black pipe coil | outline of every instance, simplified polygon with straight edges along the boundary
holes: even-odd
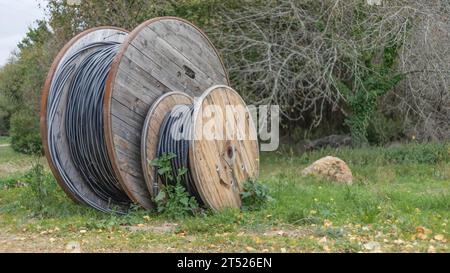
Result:
[[[49,122],[48,133],[48,145],[51,158],[68,188],[81,201],[99,210],[109,212],[117,212],[113,206],[129,206],[131,201],[121,187],[114,173],[110,159],[108,155],[103,128],[103,102],[106,80],[112,62],[120,46],[118,42],[99,42],[86,45],[62,60],[55,73],[54,79],[49,89],[47,118]],[[91,189],[103,200],[110,204],[111,209],[106,209],[88,198],[78,191],[74,181],[70,179],[60,159],[56,145],[57,141],[52,122],[56,117],[57,106],[60,102],[62,91],[68,86],[67,106],[65,112],[65,126],[69,147],[70,155],[81,175]],[[76,62],[84,55],[80,64]]]
[[[196,199],[200,206],[204,204],[200,196],[192,176],[189,165],[189,150],[192,132],[192,118],[194,107],[193,105],[176,105],[164,118],[159,131],[159,139],[157,149],[157,158],[161,158],[164,154],[173,154],[176,156],[170,160],[171,168],[171,176],[175,179],[169,180],[164,174],[159,174],[156,167],[154,177],[158,177],[165,184],[176,185],[176,177],[180,178],[181,185],[184,186],[188,193]],[[185,168],[187,173],[179,176],[180,172],[180,171]],[[154,194],[158,193],[159,189],[156,187]]]
[[[130,202],[129,198],[124,192],[120,185],[118,180],[113,171],[113,168],[107,151],[103,128],[103,103],[106,80],[112,61],[116,55],[120,45],[119,43],[106,43],[97,47],[86,57],[83,60],[73,73],[74,75],[69,87],[69,94],[66,111],[66,120],[65,127],[69,142],[69,147],[72,159],[76,164],[80,173],[99,197],[106,201],[124,205]]]

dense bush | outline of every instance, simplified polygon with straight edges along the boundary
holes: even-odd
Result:
[[[188,172],[186,168],[178,169],[176,178],[172,174],[171,162],[177,155],[173,153],[167,153],[169,154],[164,154],[159,158],[154,159],[150,164],[154,166],[157,170],[158,174],[164,178],[162,187],[154,200],[156,204],[157,212],[173,219],[179,219],[187,217],[187,216],[196,214],[199,210],[199,205],[196,199],[187,192],[181,181],[183,176]]]
[[[98,1],[81,1],[80,5],[71,4],[67,1],[49,0],[46,6],[48,17],[30,30],[19,46],[19,50],[7,65],[0,69],[0,135],[7,131],[14,133],[15,149],[22,151],[32,151],[23,148],[28,143],[34,146],[38,125],[24,129],[16,127],[38,121],[40,91],[50,64],[58,51],[69,39],[84,29],[101,25],[113,25],[131,30],[146,19],[161,16],[178,16],[188,19],[204,29],[222,53],[234,88],[238,90],[249,104],[279,104],[282,115],[282,133],[302,131],[303,136],[307,135],[319,137],[330,132],[351,133],[357,144],[373,143],[381,144],[407,136],[413,136],[418,140],[437,140],[448,139],[450,135],[450,97],[448,84],[450,55],[447,45],[450,40],[448,16],[450,12],[449,1],[427,1],[413,0],[383,1],[382,5],[369,5],[367,0],[350,0],[346,1],[326,0],[315,1],[309,0],[233,0],[229,1],[207,0],[156,1],[146,0],[127,1],[119,0]],[[27,116],[20,113],[24,109],[33,113]]]
[[[11,136],[12,145],[15,150],[26,153],[35,153],[42,150],[39,132],[39,126],[40,94],[49,65],[53,58],[56,49],[51,47],[51,34],[45,21],[39,21],[36,28],[29,30],[25,38],[18,44],[19,52],[15,54],[9,63],[0,70],[0,120],[3,124],[0,126],[8,129]]]
[[[11,131],[10,129],[11,144],[14,150],[24,153],[31,154],[40,154],[42,150],[41,138],[39,131],[39,116],[35,116],[37,114],[29,110],[25,110],[14,113],[11,119]]]
[[[269,195],[269,191],[266,185],[258,181],[254,180],[246,180],[243,185],[243,191],[241,192],[242,206],[242,210],[257,210],[262,208],[270,201],[272,201],[272,197]]]
[[[285,126],[299,126],[313,128],[322,125],[324,120],[332,116],[344,115],[345,121],[340,125],[352,134],[355,143],[367,143],[368,125],[380,106],[384,109],[395,109],[410,131],[415,131],[418,139],[448,138],[450,131],[449,109],[450,105],[448,62],[450,55],[448,49],[441,48],[442,44],[448,44],[450,3],[442,1],[429,2],[414,0],[382,1],[382,5],[370,5],[364,0],[335,1],[331,0],[312,1],[304,0],[279,0],[275,1],[260,1],[261,5],[255,5],[224,13],[226,18],[218,29],[220,45],[225,56],[233,82],[248,101],[258,104],[279,104]],[[436,82],[425,85],[416,80],[419,75],[423,78],[433,78]],[[421,53],[413,49],[418,47],[429,53],[427,58]],[[388,95],[395,98],[379,103],[382,98]],[[423,106],[428,109],[426,113],[422,112]],[[427,124],[428,133],[422,129]],[[430,105],[439,105],[434,110]],[[440,124],[434,127],[430,124]]]

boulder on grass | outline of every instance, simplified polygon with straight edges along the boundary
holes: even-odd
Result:
[[[353,180],[352,172],[346,163],[342,160],[336,157],[331,156],[327,156],[316,161],[302,171],[302,175],[315,175],[323,177],[329,180],[348,184],[352,184]]]

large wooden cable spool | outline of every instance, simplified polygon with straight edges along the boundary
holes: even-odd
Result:
[[[204,33],[192,24],[182,19],[171,17],[162,17],[149,20],[141,24],[129,34],[113,63],[107,82],[104,106],[105,133],[107,142],[108,152],[113,164],[114,170],[122,186],[131,200],[147,208],[152,208],[153,204],[144,179],[141,162],[140,140],[145,118],[151,105],[161,94],[173,91],[181,91],[193,96],[200,95],[210,86],[214,84],[229,84],[227,73],[218,52]]]
[[[73,38],[62,48],[53,62],[49,71],[42,91],[40,119],[40,128],[44,149],[49,166],[58,183],[68,196],[76,202],[94,206],[105,211],[120,210],[125,210],[125,208],[118,208],[113,204],[107,202],[98,197],[95,193],[86,183],[81,176],[75,164],[69,155],[68,145],[68,141],[64,127],[64,117],[67,99],[67,86],[65,86],[61,93],[61,98],[59,102],[56,106],[56,114],[53,120],[48,120],[48,115],[49,107],[48,103],[49,99],[49,90],[57,70],[61,63],[73,53],[85,46],[92,43],[108,41],[117,42],[123,42],[127,35],[127,31],[123,29],[112,27],[99,27],[84,31]],[[50,156],[49,149],[55,149],[59,157],[64,173],[57,167],[57,162]],[[75,188],[70,188],[63,178],[63,175],[72,181]],[[49,126],[55,126],[54,136],[49,136],[48,131]],[[49,147],[49,137],[53,137],[56,141],[54,147]],[[77,62],[81,62],[84,56],[80,56]]]
[[[230,87],[223,85],[217,85],[207,89],[202,96],[194,100],[194,109],[192,117],[192,136],[189,147],[189,169],[192,173],[194,182],[202,202],[208,207],[214,210],[219,210],[229,207],[239,208],[241,204],[241,193],[243,189],[243,183],[248,180],[257,178],[259,173],[259,150],[256,129],[250,112],[241,97]],[[146,151],[142,155],[143,164],[148,164],[144,169],[149,191],[153,193],[155,185],[162,184],[154,174],[154,169],[148,163],[155,159],[155,153],[157,142],[155,135],[165,116],[170,114],[173,107],[178,104],[187,104],[191,99],[176,93],[172,93],[162,97],[153,105],[147,117],[142,139],[142,149]],[[162,136],[158,135],[158,139]]]
[[[130,199],[146,208],[152,208],[153,204],[144,179],[141,161],[141,133],[148,110],[158,97],[167,92],[178,91],[191,95],[201,95],[204,90],[214,84],[229,84],[227,73],[217,51],[204,33],[192,24],[182,19],[171,17],[161,17],[146,21],[129,33],[122,29],[111,27],[103,27],[86,30],[67,43],[55,59],[49,72],[42,93],[40,121],[42,139],[49,165],[59,184],[70,198],[77,202],[85,203],[103,211],[126,211],[126,207],[117,208],[117,205],[103,200],[96,194],[82,178],[68,152],[68,139],[64,131],[64,111],[67,101],[67,88],[61,89],[61,98],[58,103],[55,118],[48,121],[49,106],[49,90],[58,67],[71,53],[91,43],[110,41],[122,43],[119,51],[113,61],[107,78],[103,103],[104,134],[106,141],[107,153],[115,174],[122,189]],[[53,146],[49,147],[48,127],[56,128],[52,134]],[[58,153],[58,164],[50,157],[49,149]],[[65,179],[73,182],[69,186]]]

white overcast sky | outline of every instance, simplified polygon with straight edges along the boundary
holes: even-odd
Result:
[[[17,42],[20,42],[27,32],[29,26],[36,26],[34,22],[38,19],[42,19],[45,17],[43,9],[38,6],[40,4],[45,5],[45,1],[41,0],[0,0],[0,66],[4,65],[7,61],[12,51],[16,49]]]

